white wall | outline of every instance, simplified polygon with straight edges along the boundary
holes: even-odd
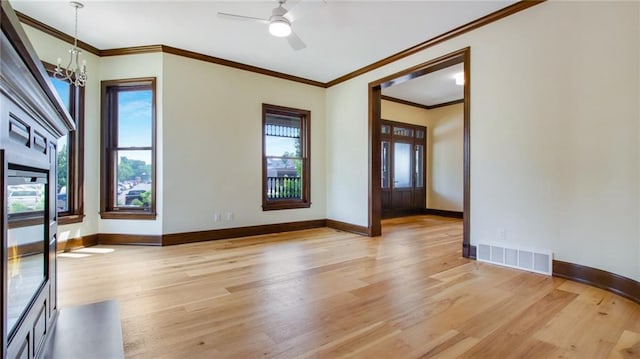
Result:
[[[420,126],[430,127],[431,126],[429,113],[430,111],[426,109],[414,106],[407,105],[396,102],[385,100],[381,100],[381,119],[417,125]]]
[[[84,54],[88,61],[89,81],[86,87],[85,162],[85,207],[86,217],[83,223],[59,227],[61,240],[97,233],[149,234],[149,235],[318,219],[326,219],[325,166],[325,89],[319,88],[177,56],[152,53],[98,58],[90,54]],[[100,81],[140,77],[156,77],[157,133],[157,196],[156,201],[158,216],[156,220],[103,220],[99,218],[100,152]],[[261,206],[262,144],[261,140],[262,102],[311,110],[311,208],[263,212]],[[41,58],[52,63],[69,49],[69,45],[29,27],[28,35]],[[214,213],[221,213],[223,221],[214,223]],[[234,213],[231,221],[225,220],[228,212]]]
[[[348,81],[330,88],[326,90],[326,125],[327,171],[326,175],[327,211],[327,218],[367,227],[368,223],[367,203],[368,199],[368,95],[366,82],[358,81]]]
[[[428,142],[428,175],[427,208],[445,210],[463,212],[463,193],[464,145],[463,141],[464,119],[464,104],[458,104],[432,109],[427,111],[429,117]]]
[[[368,83],[412,66],[469,46],[471,54],[471,242],[497,240],[497,228],[505,228],[508,241],[516,245],[551,249],[558,259],[602,269],[640,280],[639,255],[639,148],[638,127],[640,122],[638,69],[640,40],[638,2],[546,2],[331,88],[327,89],[328,157],[328,218],[363,225],[367,225],[367,188],[368,158],[367,151]],[[343,181],[332,175],[339,172],[350,180]]]
[[[81,56],[86,61],[89,78],[85,90],[85,132],[84,163],[84,205],[85,217],[82,223],[59,226],[59,240],[63,241],[69,239],[99,233],[148,234],[162,234],[162,205],[163,201],[161,193],[157,193],[157,206],[158,216],[156,220],[102,220],[99,215],[100,171],[100,84],[102,80],[109,80],[139,77],[157,77],[157,116],[158,140],[162,135],[162,54],[145,54],[100,58],[85,51]],[[40,58],[44,61],[55,64],[58,57],[63,57],[68,52],[70,45],[23,24],[29,39]],[[157,150],[157,185],[162,189],[162,144],[159,140]]]
[[[165,168],[164,187],[164,233],[172,233],[326,218],[325,193],[325,89],[173,55],[164,54],[165,95],[164,100],[164,164]],[[262,211],[262,103],[311,110],[311,207],[307,209]],[[214,213],[222,213],[222,221],[214,222]],[[233,221],[226,221],[227,212],[233,212]]]
[[[98,232],[99,192],[99,149],[100,119],[99,115],[100,107],[99,99],[100,83],[100,58],[84,51],[81,58],[87,61],[87,68],[89,75],[85,90],[85,126],[84,131],[85,135],[84,182],[84,205],[85,217],[82,223],[58,226],[58,241],[64,241],[73,238],[94,234]],[[63,58],[68,52],[70,45],[23,24],[23,27],[27,35],[38,55],[42,60],[54,65],[59,57]]]
[[[164,204],[163,194],[164,170],[163,162],[164,146],[162,139],[164,128],[164,116],[163,101],[165,97],[163,75],[163,57],[161,53],[142,54],[107,57],[101,57],[100,77],[102,81],[134,78],[155,77],[156,81],[156,190],[156,206],[157,216],[155,220],[133,220],[111,219],[99,219],[99,233],[143,234],[148,235],[157,235],[162,234],[163,208]],[[100,172],[98,160],[96,171],[99,177]],[[99,137],[94,141],[99,144]],[[88,138],[85,143],[89,142]]]
[[[471,50],[471,241],[497,240],[497,228],[505,228],[509,243],[553,250],[557,259],[599,268],[640,280],[640,73],[640,4],[636,2],[546,2],[326,90],[167,55],[153,54],[98,59],[86,53],[91,78],[87,88],[85,202],[87,218],[82,224],[60,227],[72,236],[103,232],[156,234],[326,217],[358,225],[367,226],[368,175],[368,83],[407,68],[468,46]],[[99,155],[99,81],[92,69],[109,78],[158,76],[159,94],[164,85],[166,98],[159,97],[159,135],[165,148],[159,150],[159,220],[151,221],[98,221]],[[313,136],[313,208],[261,213],[259,192],[260,144],[256,120],[262,101],[312,110]],[[53,63],[69,46],[38,32],[26,29],[41,58]],[[230,154],[239,160],[221,160],[231,168],[224,172],[202,165],[203,160],[215,161],[209,153]],[[231,211],[237,215],[232,223],[212,224],[212,211]],[[256,139],[254,144],[235,145],[239,136]],[[204,80],[216,80],[211,86],[199,85]],[[213,187],[225,189],[214,194]]]

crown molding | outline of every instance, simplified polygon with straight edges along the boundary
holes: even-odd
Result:
[[[16,14],[21,23],[28,25],[53,37],[70,44],[74,44],[74,38],[71,36],[65,33],[30,17],[18,11],[15,11]],[[100,56],[101,50],[84,42],[78,40],[78,47],[82,49],[95,55]]]
[[[366,66],[347,74],[328,82],[326,87],[331,87],[394,62],[456,37],[514,14],[546,1],[547,0],[523,0],[509,6],[482,17],[445,33],[425,41],[419,44],[390,56]]]
[[[518,2],[435,37],[402,51],[366,66],[325,83],[288,74],[208,55],[164,45],[153,45],[102,50],[84,42],[78,40],[78,47],[97,56],[101,57],[163,52],[252,72],[318,87],[325,88],[331,87],[421,51],[440,43],[461,35],[519,12],[546,1],[547,0],[522,0]],[[21,22],[67,43],[73,44],[73,37],[22,13],[15,11]]]

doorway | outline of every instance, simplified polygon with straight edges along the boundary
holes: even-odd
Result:
[[[459,64],[463,64],[464,71],[463,76],[463,105],[463,168],[463,234],[462,253],[463,257],[475,258],[475,249],[470,244],[470,48],[466,48],[415,66],[373,82],[369,83],[369,153],[370,162],[369,171],[369,202],[368,211],[370,235],[377,236],[381,234],[382,202],[383,195],[380,184],[382,180],[382,160],[381,156],[382,138],[380,128],[382,124],[381,109],[382,89],[434,72]]]
[[[382,218],[388,218],[421,213],[426,205],[425,173],[426,163],[425,151],[426,145],[426,127],[385,120],[381,120],[380,132],[381,140],[381,164]]]

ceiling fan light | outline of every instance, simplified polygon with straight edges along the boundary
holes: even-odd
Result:
[[[277,20],[272,20],[269,25],[269,31],[273,36],[280,37],[285,37],[290,35],[291,33],[291,28],[290,24],[286,21],[284,21],[279,19],[275,19]]]

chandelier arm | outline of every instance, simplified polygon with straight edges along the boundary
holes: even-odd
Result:
[[[80,59],[80,54],[83,52],[77,47],[78,41],[77,33],[78,29],[78,9],[83,7],[84,5],[76,1],[71,1],[69,4],[75,8],[74,39],[73,47],[69,51],[69,60],[67,65],[63,68],[61,65],[61,60],[59,57],[53,76],[55,78],[67,81],[77,87],[81,87],[85,86],[87,78],[88,78],[86,68],[86,61],[83,61],[81,66]]]

